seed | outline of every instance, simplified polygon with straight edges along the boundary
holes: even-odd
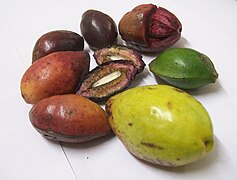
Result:
[[[102,78],[96,82],[94,83],[92,87],[97,87],[105,84],[116,79],[116,78],[120,77],[122,73],[120,71],[116,71]]]

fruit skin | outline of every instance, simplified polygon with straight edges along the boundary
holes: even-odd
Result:
[[[122,38],[126,43],[130,47],[139,51],[146,52],[159,52],[164,50],[177,42],[181,38],[182,25],[178,18],[172,13],[166,9],[152,4],[142,4],[137,6],[132,10],[124,15],[121,19],[118,26],[119,28],[119,32]]]
[[[107,118],[104,110],[100,106],[86,98],[79,95],[71,94],[65,95],[58,95],[43,99],[33,106],[29,113],[29,117],[32,124],[37,131],[42,134],[47,138],[59,141],[74,143],[78,143],[88,141],[108,134],[112,132]]]
[[[183,89],[193,89],[201,87],[211,83],[214,83],[218,77],[218,74],[215,69],[214,65],[210,59],[205,55],[195,50],[188,48],[172,48],[164,51],[156,58],[149,64],[150,71],[165,81],[169,84]]]
[[[26,103],[33,104],[37,103],[41,99],[55,95],[75,93],[78,85],[83,76],[89,72],[90,59],[89,54],[85,51],[63,51],[61,52],[55,52],[41,58],[31,65],[26,71],[23,76],[21,80],[21,88],[20,86],[22,96],[26,102]]]
[[[207,111],[205,109],[198,101],[184,91],[168,85],[147,85],[149,86],[138,87],[125,91],[110,98],[106,103],[106,111],[108,115],[110,124],[114,132],[129,151],[135,156],[148,162],[165,166],[181,166],[198,160],[206,156],[211,150],[214,144],[212,123]]]
[[[83,14],[81,19],[80,26],[81,32],[85,40],[89,46],[92,50],[100,49],[111,45],[115,43],[116,43],[118,34],[117,31],[117,27],[113,19],[109,16],[108,15],[96,10],[88,10]]]
[[[56,30],[54,31],[53,31],[46,33],[39,38],[36,42],[33,50],[32,57],[32,63],[36,61],[36,60],[53,52],[64,51],[82,51],[84,48],[84,41],[83,37],[76,33],[71,31],[65,30]]]

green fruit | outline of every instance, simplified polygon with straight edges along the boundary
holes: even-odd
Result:
[[[198,160],[206,156],[211,150],[214,144],[212,123],[207,111],[205,109],[198,101],[184,91],[168,85],[150,85],[148,86],[138,87],[125,91],[110,98],[106,103],[106,110],[109,118],[109,122],[114,132],[129,151],[134,155],[139,158],[155,164],[166,166],[181,166]]]
[[[217,73],[211,60],[205,55],[199,52],[192,49],[186,48],[172,48],[162,52],[157,58],[152,61],[149,65],[150,70],[154,75],[159,77],[165,81],[169,84],[183,89],[191,89],[198,88],[211,83],[214,83],[218,77],[218,73]]]

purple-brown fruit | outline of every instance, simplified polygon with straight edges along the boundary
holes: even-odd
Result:
[[[43,35],[37,40],[33,50],[32,59],[32,63],[38,59],[51,53],[61,51],[82,51],[84,48],[84,41],[83,37],[76,33],[71,31],[65,30],[56,30],[47,33]]]
[[[93,10],[87,10],[82,16],[80,26],[81,31],[82,35],[89,46],[92,50],[100,49],[109,46],[113,44],[117,41],[117,35],[118,35],[117,31],[117,27],[113,19],[109,16],[99,11]]]
[[[144,70],[145,64],[142,58],[141,54],[139,54],[136,50],[130,49],[124,46],[120,46],[114,45],[113,46],[106,48],[101,49],[94,52],[94,55],[93,55],[95,59],[97,64],[100,65],[106,62],[120,60],[125,60],[133,62],[134,66],[137,68],[137,72],[140,73]]]
[[[65,95],[58,95],[43,99],[33,106],[29,113],[29,117],[31,122],[33,126],[36,130],[47,138],[59,141],[74,143],[78,143],[88,141],[111,133],[111,129],[105,112],[99,105],[79,95],[71,94]]]
[[[103,101],[107,99],[111,96],[116,94],[126,89],[133,81],[134,80],[137,73],[137,69],[135,67],[132,62],[124,60],[120,60],[116,61],[112,61],[101,64],[103,65],[98,66],[87,74],[87,75],[84,79],[80,84],[77,93],[96,102],[98,102]]]
[[[143,4],[136,7],[131,11],[125,14],[122,18],[119,23],[119,32],[123,40],[125,40],[128,46],[140,51],[145,52],[158,52],[163,50],[169,47],[175,43],[179,40],[181,36],[182,26],[180,22],[176,16],[164,8],[151,4]]]

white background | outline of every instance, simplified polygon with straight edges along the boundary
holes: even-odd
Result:
[[[66,180],[116,180],[125,179],[148,180],[163,179],[169,180],[176,179],[198,179],[219,179],[232,180],[237,179],[237,120],[236,116],[237,108],[237,82],[237,19],[237,0],[178,0],[147,1],[143,0],[129,1],[115,1],[103,0],[91,1],[69,0],[65,1],[31,0],[0,0],[0,82],[1,86],[0,95],[0,180]],[[97,9],[109,15],[118,23],[121,17],[136,6],[145,3],[152,3],[170,10],[179,18],[183,26],[182,37],[175,47],[189,47],[197,50],[209,56],[212,60],[219,74],[219,80],[214,84],[189,92],[205,106],[211,116],[214,128],[215,138],[215,147],[210,155],[198,162],[180,168],[163,168],[144,163],[132,156],[115,136],[111,135],[91,142],[80,144],[61,144],[47,140],[35,131],[29,122],[28,113],[31,107],[25,103],[20,94],[20,81],[23,74],[30,65],[33,46],[37,39],[43,34],[52,30],[65,29],[80,33],[79,26],[82,13],[89,9]],[[154,78],[146,68],[143,74],[139,76],[132,86],[138,86],[157,83]],[[156,55],[143,56],[144,61],[148,64]],[[91,69],[96,65],[91,55]],[[84,49],[89,50],[87,45]]]

